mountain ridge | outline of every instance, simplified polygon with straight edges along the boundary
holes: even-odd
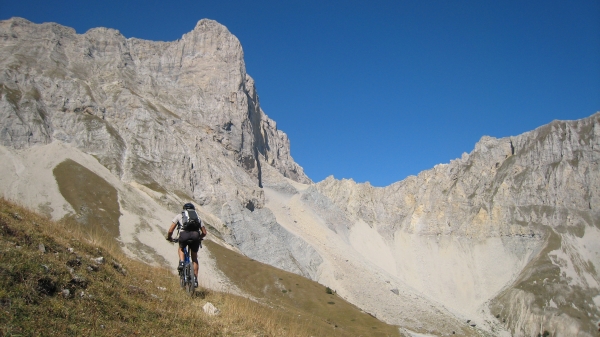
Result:
[[[93,29],[79,36],[71,29],[55,24],[35,25],[23,19],[12,19],[2,23],[5,55],[4,90],[12,93],[12,105],[22,98],[29,98],[23,92],[31,92],[33,96],[32,105],[37,104],[35,99],[41,92],[45,104],[35,107],[44,115],[36,120],[45,127],[41,129],[29,121],[26,131],[13,125],[10,143],[4,135],[4,143],[20,149],[30,143],[48,143],[53,137],[66,141],[78,141],[104,159],[104,155],[97,145],[82,143],[80,137],[62,129],[54,120],[62,117],[56,112],[83,113],[96,122],[107,121],[106,131],[90,122],[85,123],[86,127],[103,134],[117,153],[123,152],[124,142],[130,148],[137,144],[132,140],[124,140],[115,135],[123,122],[132,124],[124,127],[138,128],[144,120],[135,120],[121,112],[141,110],[158,116],[146,116],[145,120],[158,117],[173,124],[188,123],[196,127],[208,126],[202,138],[213,137],[228,151],[232,151],[240,165],[259,179],[259,153],[265,162],[275,166],[287,175],[308,183],[301,168],[289,158],[289,140],[261,110],[253,81],[245,72],[242,50],[238,40],[223,26],[211,20],[200,20],[194,30],[175,42],[152,42],[133,38],[125,39],[117,30]],[[10,78],[19,74],[13,68],[41,73],[50,68],[49,75],[68,76],[70,80],[62,91],[58,84],[47,95],[39,85],[28,82],[26,78]],[[35,64],[28,58],[25,49],[37,49]],[[106,163],[116,172],[120,172],[127,163]],[[75,102],[66,98],[65,90],[76,92],[79,99]],[[166,96],[157,87],[174,89],[175,83],[179,90],[173,90]],[[27,46],[41,41],[48,50]],[[160,54],[156,63],[150,55]],[[25,34],[36,27],[41,31]],[[18,45],[10,42],[18,36]],[[62,66],[52,69],[56,61]],[[163,132],[176,132],[164,127]],[[186,134],[194,133],[188,126]],[[156,146],[156,144],[139,144],[145,146]],[[196,91],[188,95],[185,90]],[[121,99],[115,102],[115,94]],[[137,136],[159,136],[141,134]],[[166,143],[170,139],[160,139]]]
[[[424,261],[401,246],[414,247],[415,235],[425,242],[421,244],[432,245],[428,241],[468,240],[475,246],[487,241],[502,242],[493,250],[479,251],[480,258],[486,255],[492,259],[476,267],[480,274],[490,264],[503,271],[486,281],[473,279],[470,286],[472,295],[463,294],[463,300],[470,297],[477,308],[492,299],[497,292],[504,292],[493,316],[507,313],[499,307],[511,307],[512,311],[510,323],[521,329],[528,329],[518,313],[532,321],[538,320],[560,331],[559,324],[567,326],[580,325],[574,321],[566,324],[564,318],[555,320],[551,317],[558,311],[555,303],[551,314],[540,314],[552,299],[562,298],[561,291],[549,291],[528,268],[532,268],[543,276],[548,268],[554,271],[554,287],[562,288],[580,301],[576,305],[582,312],[574,316],[598,316],[593,303],[585,295],[597,298],[598,277],[598,247],[590,242],[592,236],[597,238],[600,225],[598,180],[600,113],[575,121],[556,121],[518,136],[503,138],[482,137],[473,151],[450,163],[440,165],[387,187],[375,187],[346,180],[340,181],[329,178],[316,184],[317,189],[349,216],[372,225],[381,236],[392,241],[387,245],[397,250],[396,260],[409,257],[423,264],[445,259],[444,255],[435,255]],[[448,287],[460,289],[457,276],[449,277],[443,273],[435,273],[442,281],[423,285],[424,275],[412,281],[399,275],[412,272],[431,273],[431,268],[423,268],[415,264],[397,262],[396,269],[392,266],[390,270],[424,293],[435,294],[438,300],[445,298],[444,305],[458,309],[466,304],[449,295]],[[549,296],[534,314],[512,303],[525,294],[537,303],[543,303],[542,296]],[[523,278],[538,285],[527,284],[527,293],[506,290],[514,281],[519,288],[526,282]],[[520,255],[512,264],[521,265],[516,270],[500,261]],[[592,318],[587,324],[587,333],[592,333],[595,325]],[[399,236],[411,236],[410,241],[394,242]],[[448,246],[446,243],[431,246],[435,251]],[[447,263],[459,269],[460,263],[451,259]],[[569,248],[561,246],[560,242],[569,242]],[[494,284],[488,282],[492,279],[504,281]],[[545,260],[543,267],[536,263],[540,259]],[[477,291],[489,294],[478,298]],[[495,253],[508,248],[504,255]],[[514,298],[508,299],[508,293],[513,293]],[[525,275],[518,276],[522,269]]]
[[[0,22],[0,185],[6,198],[26,201],[56,218],[73,217],[84,226],[90,226],[89,216],[103,212],[93,203],[78,205],[64,193],[67,183],[55,169],[83,166],[96,181],[100,178],[116,190],[117,238],[124,251],[151,264],[168,265],[175,255],[164,239],[165,228],[182,204],[192,199],[210,229],[212,241],[259,261],[313,279],[336,290],[338,295],[388,323],[398,325],[407,336],[443,336],[458,331],[466,335],[527,336],[550,332],[557,336],[592,336],[600,314],[600,257],[600,181],[600,112],[579,121],[555,121],[530,132],[506,138],[482,137],[471,153],[383,188],[331,177],[314,184],[290,156],[289,139],[261,109],[254,81],[246,74],[240,42],[223,26],[212,20],[200,20],[194,29],[174,42],[155,42],[123,37],[118,31],[100,27],[81,34],[57,24],[34,24],[20,18]],[[200,251],[201,267],[212,284],[226,282],[209,254]],[[90,190],[80,187],[81,200],[93,200]]]

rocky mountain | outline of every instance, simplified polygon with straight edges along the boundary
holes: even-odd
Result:
[[[225,27],[212,20],[200,20],[192,32],[173,42],[154,42],[125,37],[113,29],[97,28],[80,35],[70,28],[53,23],[35,24],[20,18],[14,18],[0,23],[0,124],[0,144],[13,149],[25,149],[57,142],[68,144],[82,152],[91,155],[121,181],[141,185],[160,195],[158,202],[166,207],[177,210],[181,200],[193,199],[210,213],[219,215],[241,205],[251,210],[263,208],[262,173],[264,165],[272,166],[283,176],[305,184],[311,182],[291,157],[288,138],[261,109],[253,79],[246,72],[240,42]],[[52,216],[61,217],[74,210],[53,207]]]
[[[0,21],[0,185],[4,197],[23,202],[55,218],[71,217],[85,226],[102,228],[119,240],[125,251],[149,263],[175,266],[174,248],[163,239],[167,227],[182,203],[193,199],[208,226],[212,240],[255,259],[310,278],[328,286],[349,301],[382,320],[398,325],[402,334],[417,336],[468,335],[509,336],[595,336],[600,316],[600,174],[600,112],[580,121],[555,121],[523,135],[500,139],[483,137],[470,154],[383,188],[330,177],[315,185],[291,158],[288,138],[261,109],[254,82],[246,73],[240,43],[225,27],[211,20],[200,20],[194,30],[174,42],[154,42],[125,37],[112,29],[96,28],[82,34],[56,24],[35,24],[21,18]],[[200,251],[205,285],[238,291],[222,275],[208,252]]]
[[[115,175],[125,180],[135,180],[143,184],[158,184],[179,190],[203,201],[203,193],[197,186],[216,186],[213,193],[226,200],[234,190],[238,199],[260,205],[262,201],[256,186],[261,186],[261,165],[273,165],[285,176],[297,181],[306,183],[311,182],[289,155],[289,140],[261,110],[253,79],[245,73],[242,48],[238,40],[223,26],[211,20],[201,20],[193,30],[176,42],[154,42],[125,37],[115,30],[103,28],[93,29],[79,36],[73,29],[54,24],[37,25],[22,19],[15,18],[1,23],[2,128],[0,139],[3,145],[21,149],[58,140],[75,145],[83,151],[92,154]],[[248,175],[228,174],[211,168],[211,162],[219,157],[232,157],[227,162],[243,169]],[[231,184],[223,189],[218,186]]]
[[[599,304],[600,268],[600,112],[589,118],[577,121],[556,121],[520,136],[498,139],[483,136],[472,152],[458,159],[384,188],[329,178],[315,185],[316,189],[326,197],[353,222],[364,222],[382,238],[386,260],[379,254],[372,258],[373,263],[390,261],[380,266],[407,284],[439,301],[465,317],[474,317],[483,305],[502,321],[515,336],[532,336],[547,331],[554,336],[594,336],[600,316]],[[381,247],[369,247],[364,250],[382,251]]]

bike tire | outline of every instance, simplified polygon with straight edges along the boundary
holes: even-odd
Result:
[[[188,277],[186,281],[186,289],[187,293],[191,296],[193,296],[195,292],[194,279],[193,266],[190,262],[186,267]]]
[[[183,270],[179,272],[180,280],[180,284],[181,288],[185,288],[186,281],[185,280],[185,271]]]

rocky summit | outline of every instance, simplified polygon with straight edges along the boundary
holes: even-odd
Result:
[[[116,176],[125,181],[135,180],[142,184],[158,184],[179,190],[208,204],[208,194],[223,199],[234,197],[260,206],[263,202],[260,191],[256,187],[261,187],[261,165],[270,165],[277,168],[284,176],[303,183],[311,182],[290,156],[288,139],[262,111],[252,78],[246,74],[241,44],[225,27],[212,20],[200,20],[194,30],[171,43],[127,39],[115,30],[103,28],[92,29],[83,35],[77,35],[73,29],[54,24],[38,25],[16,18],[0,23],[1,54],[2,128],[0,138],[3,145],[18,149],[60,141],[71,144],[95,157]],[[230,158],[227,163],[243,169],[246,174],[237,174],[237,169],[231,166],[229,174],[221,163],[211,169],[211,163],[221,157]],[[201,190],[198,186],[214,186],[212,191]]]
[[[320,282],[369,314],[399,327],[400,333],[409,336],[597,336],[600,308],[600,112],[579,121],[556,121],[521,135],[500,139],[484,136],[471,153],[383,188],[330,177],[314,184],[291,157],[288,138],[262,110],[253,79],[246,73],[240,41],[216,21],[202,20],[178,41],[156,42],[124,37],[116,30],[95,27],[84,34],[54,23],[35,24],[19,17],[0,22],[0,187],[4,196],[57,219],[66,217],[114,236],[127,253],[149,263],[176,267],[175,248],[163,239],[167,228],[183,203],[193,201],[208,228],[210,240],[254,259]],[[240,293],[233,280],[227,280],[209,253],[201,249],[200,260],[204,285]]]

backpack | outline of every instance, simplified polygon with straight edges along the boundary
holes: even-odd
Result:
[[[185,231],[196,231],[200,230],[201,225],[201,221],[198,216],[195,210],[189,209],[182,211],[182,229]]]

